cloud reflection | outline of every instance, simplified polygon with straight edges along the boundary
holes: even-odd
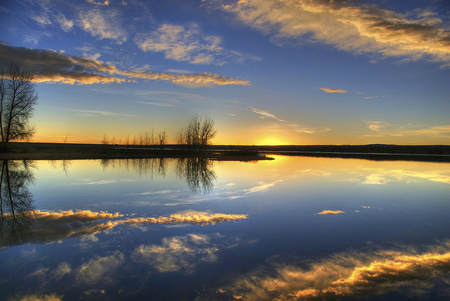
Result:
[[[450,171],[436,171],[430,170],[425,172],[419,171],[406,170],[396,169],[365,169],[363,170],[372,172],[368,175],[367,175],[363,183],[364,184],[385,184],[394,180],[425,180],[442,183],[450,184]]]
[[[103,257],[99,257],[92,259],[80,266],[76,272],[76,279],[78,283],[90,284],[94,284],[103,279],[114,272],[117,268],[125,262],[125,259],[123,254],[117,251],[112,255]]]
[[[182,270],[191,273],[198,264],[204,262],[213,262],[217,260],[216,254],[219,250],[219,243],[222,235],[218,234],[205,235],[197,234],[189,234],[185,236],[179,236],[168,238],[163,238],[161,245],[140,245],[133,253],[132,257],[134,261],[145,263],[154,267],[159,272],[176,272]]]
[[[77,211],[72,210],[57,212],[50,212],[37,210],[32,212],[35,217],[31,236],[21,243],[48,243],[62,239],[71,238],[96,234],[113,228],[117,226],[134,226],[156,224],[164,224],[164,225],[184,223],[194,225],[213,225],[223,222],[244,219],[248,218],[246,214],[229,214],[204,212],[188,210],[172,214],[168,216],[150,217],[141,217],[118,219],[125,216],[119,213],[97,212],[93,212],[89,210]],[[98,222],[98,220],[110,219],[106,222]]]
[[[49,294],[39,295],[35,294],[33,295],[28,295],[20,297],[10,299],[10,300],[15,301],[15,300],[20,301],[58,301],[63,300],[63,296],[59,296],[55,294]]]
[[[389,250],[383,250],[365,253],[361,252],[349,252],[336,254],[329,258],[313,263],[306,269],[291,265],[275,265],[257,271],[239,279],[230,287],[223,291],[237,299],[254,300],[334,300],[338,298],[348,297],[360,299],[384,294],[395,291],[416,296],[430,292],[448,294],[448,291],[436,291],[435,282],[443,277],[448,277],[450,270],[450,240],[436,246],[428,247],[426,251],[421,253],[409,247],[399,251]]]

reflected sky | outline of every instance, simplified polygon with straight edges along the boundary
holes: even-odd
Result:
[[[450,185],[450,164],[422,162],[382,162],[352,159],[293,157],[276,156],[272,161],[248,162],[221,162],[196,159],[82,160],[66,161],[2,162],[2,238],[0,248],[0,288],[7,300],[99,300],[146,300],[333,300],[337,298],[344,300],[409,300],[417,297],[426,300],[447,300],[450,296],[450,231],[448,225]]]

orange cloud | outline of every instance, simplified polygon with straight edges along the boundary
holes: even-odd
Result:
[[[218,74],[204,73],[181,74],[175,73],[163,73],[147,72],[136,70],[129,71],[118,70],[115,66],[108,64],[96,59],[66,55],[62,52],[40,49],[32,49],[10,46],[0,42],[0,64],[6,63],[11,61],[16,62],[26,68],[35,75],[35,82],[42,82],[72,84],[95,84],[122,83],[137,79],[156,80],[168,81],[178,85],[192,88],[213,86],[236,85],[240,85],[249,86],[251,82],[222,76]]]
[[[349,91],[345,90],[338,89],[324,88],[319,88],[322,90],[327,93],[346,93]]]
[[[344,211],[338,210],[323,210],[320,212],[316,214],[321,215],[333,215],[345,213]]]
[[[431,247],[425,253],[420,253],[411,248],[399,251],[385,250],[370,253],[354,252],[340,253],[311,264],[307,270],[293,265],[274,265],[254,272],[239,279],[232,285],[226,288],[222,288],[219,293],[225,293],[238,299],[251,300],[334,300],[347,297],[354,299],[363,299],[396,291],[417,296],[433,291],[437,293],[434,283],[450,272],[450,241]],[[445,290],[439,293],[449,294]],[[401,286],[402,292],[398,291]]]
[[[172,214],[170,216],[148,217],[143,217],[119,219],[124,217],[124,214],[103,212],[93,212],[89,210],[75,211],[70,210],[57,212],[52,212],[36,210],[27,214],[23,214],[23,217],[30,216],[34,216],[30,236],[25,238],[22,243],[32,242],[37,243],[47,243],[67,238],[71,238],[95,234],[122,225],[129,226],[133,226],[155,224],[169,224],[186,223],[196,225],[214,225],[218,223],[236,220],[247,219],[247,214],[232,214],[214,213],[195,211],[184,211]],[[100,223],[96,221],[110,219],[106,222]]]

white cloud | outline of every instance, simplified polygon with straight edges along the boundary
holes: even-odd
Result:
[[[250,106],[248,106],[252,112],[257,114],[261,116],[260,117],[264,119],[265,118],[272,118],[281,122],[284,122],[284,120],[278,118],[273,114],[266,111],[261,110]]]
[[[100,116],[110,116],[117,117],[115,116],[132,117],[136,117],[136,115],[127,114],[111,112],[107,111],[86,110],[73,109],[71,110],[73,111],[83,113],[84,113],[85,116],[91,116],[95,117]]]
[[[218,234],[205,235],[203,234],[189,234],[185,236],[179,236],[168,238],[163,238],[161,245],[141,245],[134,250],[132,257],[134,261],[144,263],[153,266],[159,272],[174,272],[182,270],[188,273],[192,273],[196,266],[203,262],[213,262],[217,260],[217,253],[219,250],[219,243],[222,237]]]
[[[75,271],[75,275],[77,282],[85,284],[92,285],[97,283],[105,278],[111,274],[121,265],[126,261],[123,254],[117,251],[113,255],[109,256],[102,257],[98,257],[90,260],[82,265]]]
[[[384,121],[368,121],[368,128],[373,131],[379,132],[380,131],[387,126],[387,123]]]
[[[405,126],[392,125],[385,121],[367,121],[368,128],[373,131],[378,133],[375,135],[363,135],[369,137],[383,137],[392,136],[396,137],[411,136],[419,136],[442,137],[446,137],[450,138],[450,125],[441,125],[428,127],[416,125],[409,124]]]
[[[68,32],[68,31],[72,30],[73,26],[74,26],[74,22],[71,20],[67,19],[64,15],[60,13],[55,17],[57,22],[61,27],[64,31]]]
[[[200,27],[196,24],[192,24],[185,26],[167,24],[163,24],[155,31],[148,33],[141,33],[136,35],[134,41],[142,51],[163,52],[166,59],[170,59],[178,61],[184,61],[193,64],[209,64],[222,65],[228,62],[226,60],[241,61],[248,59],[258,59],[254,57],[247,56],[235,51],[228,51],[221,46],[222,40],[219,36],[207,35],[201,32]]]
[[[94,9],[86,11],[80,11],[79,16],[80,27],[91,35],[100,39],[111,39],[115,40],[119,44],[121,44],[127,40],[127,34],[118,21],[120,19],[120,15],[117,11],[113,10],[108,10],[108,11],[97,9]]]

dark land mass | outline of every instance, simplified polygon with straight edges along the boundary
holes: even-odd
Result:
[[[323,157],[356,158],[374,160],[406,160],[440,162],[450,162],[450,145],[390,145],[382,144],[360,145],[321,145],[247,146],[213,145],[206,146],[203,150],[198,150],[195,146],[181,145],[114,145],[92,144],[46,143],[25,143],[15,142],[9,144],[8,148],[0,146],[0,159],[22,160],[27,159],[31,160],[84,159],[109,159],[142,158],[163,158],[203,157],[216,160],[243,161],[266,160],[272,159],[266,155],[279,155]]]

